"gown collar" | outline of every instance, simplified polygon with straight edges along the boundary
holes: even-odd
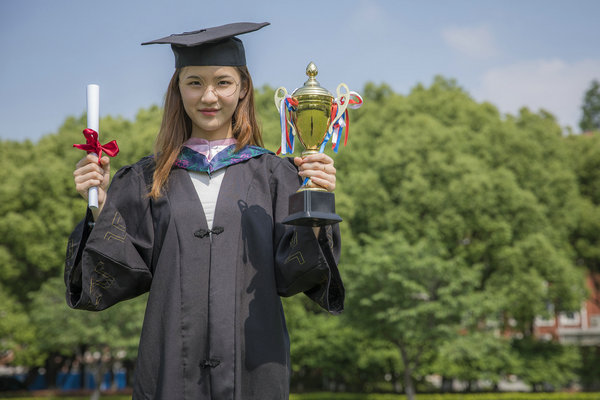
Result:
[[[208,160],[210,162],[214,156],[227,147],[238,142],[235,138],[230,138],[215,140],[210,141],[202,138],[196,138],[192,137],[185,142],[184,146],[189,148],[199,153],[204,155]]]
[[[177,167],[192,171],[211,173],[234,164],[240,163],[252,158],[268,153],[275,154],[270,151],[261,147],[248,145],[236,152],[237,139],[228,139],[213,141],[208,141],[204,139],[193,138],[185,142],[174,164]]]

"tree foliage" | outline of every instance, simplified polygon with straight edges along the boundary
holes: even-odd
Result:
[[[549,302],[561,310],[578,309],[584,295],[582,273],[574,264],[569,236],[577,224],[576,206],[579,198],[576,175],[567,165],[569,159],[560,130],[553,117],[545,112],[534,114],[525,108],[516,116],[502,117],[493,105],[475,103],[454,81],[437,78],[429,88],[418,84],[407,97],[385,92],[377,97],[382,101],[367,102],[354,119],[352,145],[337,157],[341,197],[339,209],[355,242],[344,248],[352,319],[373,336],[396,344],[410,376],[418,379],[422,356],[440,351],[445,343],[458,340],[459,332],[465,329],[473,335],[492,329],[503,331],[516,329],[530,337],[535,316],[544,313]]]
[[[581,129],[583,132],[590,131],[600,131],[600,82],[593,80],[590,85],[589,89],[585,92],[582,108],[583,114],[579,124]]]
[[[41,351],[48,353],[56,352],[68,356],[76,354],[84,347],[89,351],[102,351],[106,348],[110,348],[112,353],[123,351],[121,358],[133,360],[137,355],[137,349],[145,306],[146,295],[141,297],[115,305],[104,312],[90,312],[70,309],[66,304],[64,293],[64,284],[60,278],[52,278],[31,296],[31,318],[37,329],[37,345]]]
[[[426,386],[425,374],[438,374],[448,379],[497,381],[506,375],[517,373],[533,385],[554,381],[558,373],[571,379],[580,359],[558,345],[540,344],[532,335],[534,317],[547,314],[550,303],[556,311],[577,310],[585,294],[582,278],[586,268],[600,270],[600,137],[595,135],[563,137],[554,117],[545,111],[520,110],[517,115],[502,115],[493,104],[476,102],[454,81],[437,76],[429,86],[417,85],[406,95],[397,94],[387,85],[366,84],[362,109],[350,111],[350,143],[334,156],[338,173],[336,200],[344,241],[341,268],[347,287],[347,310],[341,317],[331,318],[299,295],[284,302],[291,341],[293,388],[302,389],[409,391]],[[0,140],[0,351],[13,351],[22,363],[40,364],[39,354],[74,354],[82,348],[124,350],[129,358],[135,357],[145,298],[128,301],[101,313],[74,311],[65,307],[62,269],[67,236],[85,213],[85,203],[74,190],[71,170],[84,153],[71,147],[83,141],[84,116],[67,118],[57,133],[43,137],[38,143]],[[100,122],[101,142],[116,139],[122,152],[111,162],[112,172],[151,153],[162,112],[158,106],[140,110],[134,121],[106,116]],[[262,124],[265,146],[274,152],[279,146],[279,123],[272,88],[265,86],[256,91],[256,106]],[[520,333],[525,339],[511,342],[505,335]],[[552,363],[553,368],[536,368],[545,362]]]
[[[0,363],[7,363],[11,362],[20,365],[34,365],[42,361],[36,346],[37,327],[31,322],[29,316],[25,313],[22,305],[13,299],[0,285]]]
[[[433,370],[444,371],[445,376],[457,378],[461,381],[470,383],[482,380],[497,384],[500,380],[516,370],[521,366],[518,353],[512,348],[510,340],[493,334],[493,332],[479,331],[474,331],[454,336],[451,340],[442,343],[439,350],[439,355],[433,366]]]
[[[525,382],[530,383],[535,391],[546,389],[555,389],[567,384],[577,379],[576,370],[572,366],[581,364],[580,354],[577,348],[573,346],[567,346],[552,342],[540,341],[534,341],[530,338],[526,338],[522,340],[516,340],[514,344],[515,349],[521,354],[521,367],[515,371]]]

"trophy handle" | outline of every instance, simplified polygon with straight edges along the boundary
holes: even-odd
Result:
[[[282,111],[281,106],[285,107],[286,106],[281,103],[288,97],[288,93],[285,87],[280,87],[275,91],[274,98],[274,102],[276,107],[278,111],[282,116],[282,125],[284,120],[286,120],[281,113]],[[294,136],[296,136],[296,130],[294,126],[291,122],[292,121],[287,121],[287,126],[288,124],[291,128]]]
[[[274,102],[278,112],[280,111],[281,103],[286,97],[288,93],[285,87],[280,87],[275,91],[274,96]]]
[[[340,83],[336,90],[337,97],[336,99],[338,103],[337,112],[335,116],[332,116],[331,122],[328,130],[332,130],[334,125],[337,121],[344,113],[349,104],[350,98],[350,91],[348,87],[345,83]],[[341,89],[345,89],[344,93],[341,92]]]

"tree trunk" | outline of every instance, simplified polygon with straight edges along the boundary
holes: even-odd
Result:
[[[394,392],[397,393],[401,393],[402,386],[401,385],[399,379],[398,381],[399,374],[395,372],[391,375],[393,375],[393,384]]]
[[[399,378],[399,374],[397,372],[394,367],[394,363],[390,360],[388,360],[389,370],[390,368],[390,373],[392,378],[392,382],[395,394],[396,393],[400,393],[401,391],[401,385],[398,378]]]
[[[135,364],[132,360],[128,359],[124,360],[123,361],[123,366],[125,367],[126,379],[126,386],[131,387],[133,384],[133,374],[135,366]]]
[[[444,376],[442,377],[441,392],[443,393],[452,392],[453,390],[453,378],[449,378],[449,377]]]
[[[84,358],[87,350],[87,346],[85,345],[81,345],[79,351],[80,349],[80,353],[75,358],[79,360],[78,364],[80,371],[80,386],[83,390],[85,388],[87,369]]]
[[[99,400],[101,396],[101,386],[103,382],[105,373],[109,371],[110,365],[107,361],[101,358],[97,363],[96,367],[94,370],[94,378],[96,386],[89,400]]]
[[[47,357],[45,364],[46,372],[46,381],[49,389],[53,389],[56,388],[56,385],[58,373],[64,364],[64,358],[57,353],[53,352]]]
[[[409,371],[405,369],[404,377],[405,385],[405,391],[407,399],[408,400],[414,400],[416,399],[416,395],[413,381]]]
[[[412,370],[410,361],[405,346],[401,344],[399,344],[401,354],[404,366],[404,383],[405,393],[408,400],[416,400],[416,394],[413,380],[412,379]]]

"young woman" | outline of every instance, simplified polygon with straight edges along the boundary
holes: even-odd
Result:
[[[69,238],[65,272],[68,304],[74,308],[101,310],[121,301],[149,291],[134,380],[134,399],[288,399],[290,371],[289,344],[280,298],[303,292],[332,314],[343,311],[344,289],[336,264],[341,250],[338,226],[320,228],[284,226],[281,221],[288,214],[288,200],[305,177],[331,192],[335,187],[335,170],[332,159],[324,154],[292,159],[280,158],[262,148],[262,138],[255,118],[252,81],[245,65],[243,45],[236,35],[262,28],[265,24],[232,24],[165,38],[153,43],[171,43],[176,59],[176,70],[168,87],[162,124],[157,138],[155,154],[117,172],[108,190],[110,159],[88,155],[79,162],[74,173],[76,189],[85,199],[90,186],[99,186],[99,209],[88,213]]]

